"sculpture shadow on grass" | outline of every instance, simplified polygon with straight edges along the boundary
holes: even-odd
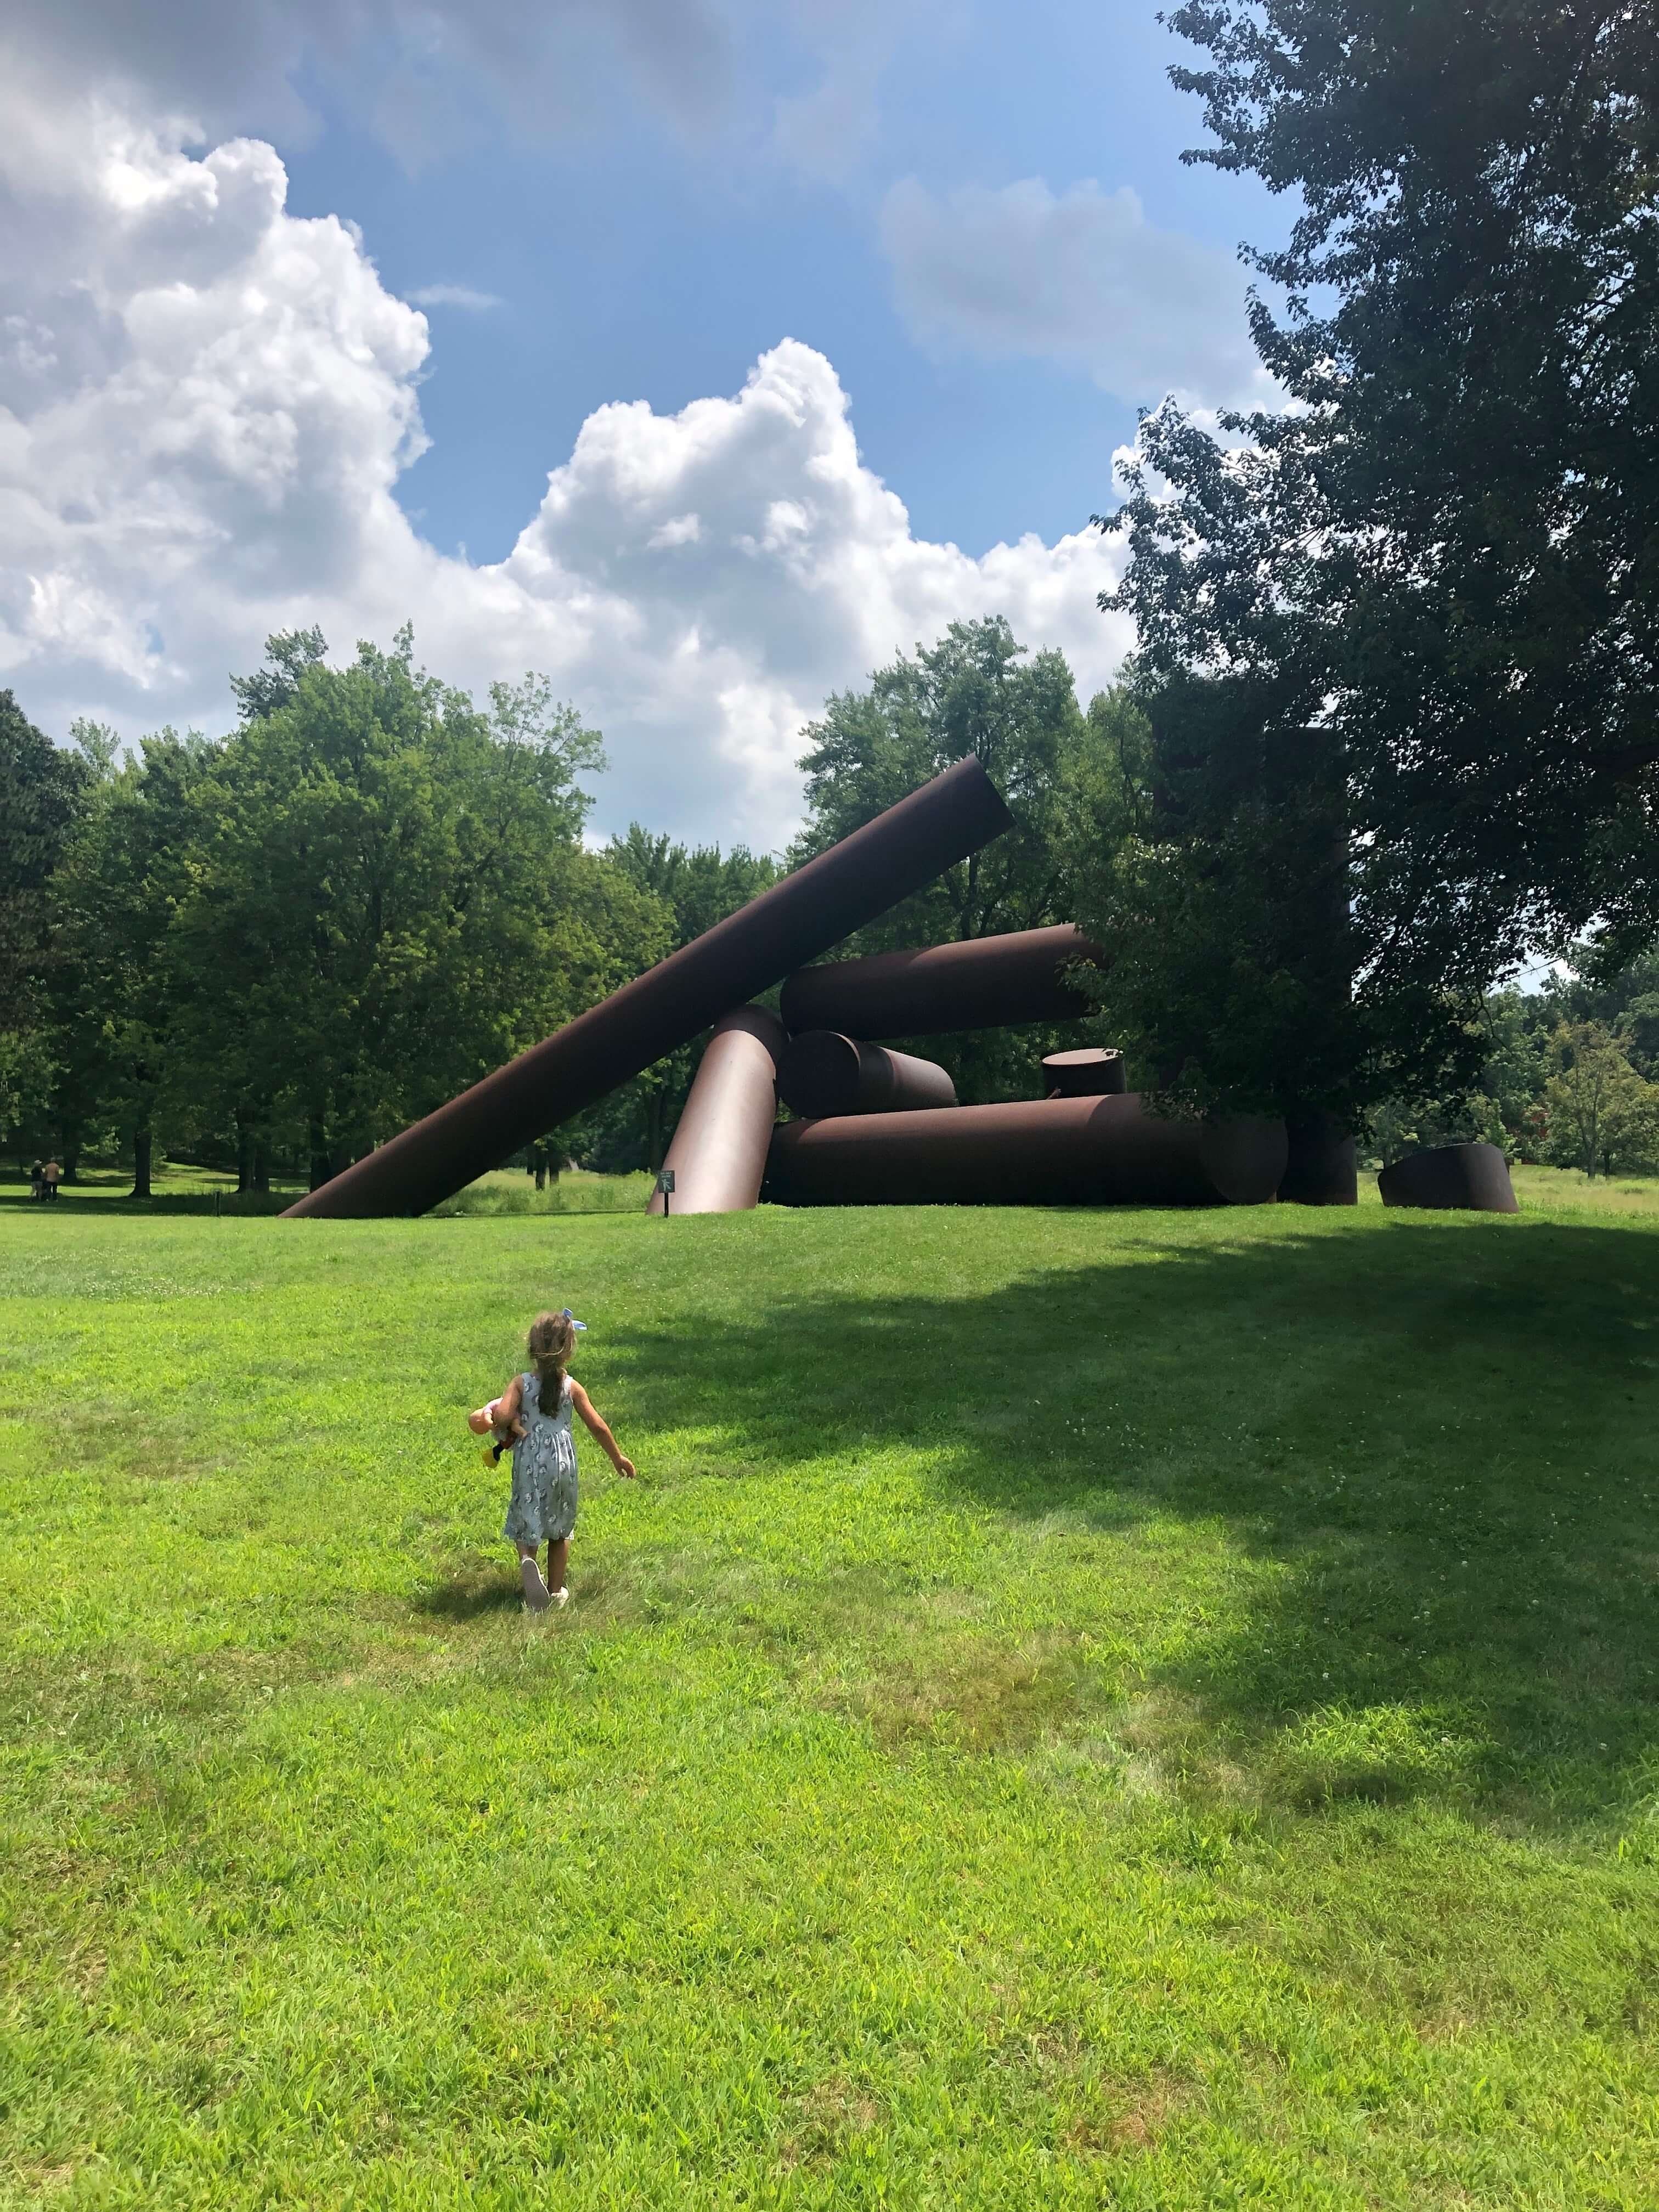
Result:
[[[632,1417],[648,1425],[717,1428],[732,1474],[904,1443],[937,1449],[947,1489],[1010,1520],[1128,1537],[1173,1520],[1215,1532],[1249,1564],[1237,1598],[1122,1687],[1144,1705],[1163,1702],[1182,1772],[1249,1770],[1259,1802],[1426,1796],[1525,1827],[1641,1826],[1659,1777],[1659,1473],[1650,1449],[1659,1407],[1659,1238],[1624,1230],[1480,1218],[1395,1222],[1365,1234],[1117,1246],[1106,1264],[1043,1269],[988,1295],[923,1288],[873,1303],[854,1290],[816,1287],[788,1298],[758,1331],[701,1312],[693,1328],[637,1334],[619,1342]]]

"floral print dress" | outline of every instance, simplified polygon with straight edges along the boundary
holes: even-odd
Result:
[[[507,1540],[527,1547],[562,1540],[572,1534],[577,1515],[578,1487],[575,1451],[573,1435],[571,1385],[568,1376],[562,1377],[556,1407],[550,1414],[541,1409],[539,1377],[533,1372],[522,1375],[520,1414],[527,1431],[514,1449],[512,1490],[502,1534]]]

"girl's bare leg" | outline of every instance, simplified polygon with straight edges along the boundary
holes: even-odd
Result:
[[[554,1593],[565,1587],[569,1540],[568,1537],[555,1541],[550,1540],[548,1550],[547,1588]]]

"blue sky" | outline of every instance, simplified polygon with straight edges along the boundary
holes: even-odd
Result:
[[[883,194],[908,176],[937,192],[1042,177],[1057,191],[1083,178],[1135,190],[1152,218],[1226,252],[1283,228],[1283,210],[1259,188],[1179,160],[1201,136],[1199,103],[1167,82],[1167,64],[1183,50],[1145,5],[1084,7],[1044,1],[1017,9],[983,4],[924,12],[902,37],[867,92],[868,140],[849,143],[842,175],[805,173],[774,143],[775,101],[810,93],[824,64],[801,40],[775,33],[756,42],[724,112],[700,130],[675,118],[617,71],[589,114],[502,131],[486,102],[465,101],[428,150],[388,143],[362,91],[298,75],[320,124],[312,144],[283,144],[294,213],[349,213],[393,289],[454,286],[500,301],[490,309],[432,306],[433,355],[421,404],[434,446],[405,477],[400,495],[436,544],[488,560],[505,555],[585,417],[609,399],[644,398],[660,413],[737,385],[761,350],[790,335],[826,353],[850,394],[864,458],[904,498],[917,532],[976,551],[1030,531],[1053,539],[1112,501],[1111,454],[1133,436],[1135,408],[1077,366],[1037,356],[989,358],[969,344],[920,341],[904,325],[879,234]]]
[[[637,816],[684,836],[781,846],[799,817],[801,732],[826,697],[956,621],[1005,613],[1025,643],[1066,653],[1083,696],[1113,678],[1133,635],[1097,605],[1123,556],[1088,520],[1114,501],[1113,457],[1167,392],[1200,409],[1271,396],[1247,339],[1238,240],[1278,236],[1288,213],[1253,186],[1180,162],[1202,118],[1164,74],[1177,51],[1147,5],[992,7],[983,0],[13,0],[0,24],[0,679],[58,736],[84,714],[131,738],[165,722],[222,729],[232,714],[227,673],[255,665],[269,631],[319,623],[337,653],[412,619],[421,657],[473,694],[536,668],[605,735],[611,766],[597,787],[601,832]]]

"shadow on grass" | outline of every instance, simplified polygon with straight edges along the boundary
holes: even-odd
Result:
[[[822,1284],[780,1302],[763,1329],[735,1328],[703,1312],[685,1329],[625,1340],[633,1414],[666,1427],[715,1424],[733,1471],[897,1443],[943,1449],[949,1486],[1012,1519],[1126,1532],[1170,1518],[1218,1530],[1258,1568],[1223,1621],[1188,1620],[1179,1654],[1134,1682],[1182,1772],[1246,1769],[1257,1799],[1289,1804],[1437,1795],[1527,1824],[1638,1822],[1659,1785],[1659,1474],[1653,1448],[1659,1376],[1659,1238],[1626,1227],[1425,1217],[1204,1243],[1122,1243],[1105,1263],[1045,1269],[988,1297],[933,1283],[875,1300]],[[1042,1250],[1042,1216],[1031,1216],[1030,1249]]]
[[[474,1563],[419,1594],[414,1601],[415,1611],[434,1619],[459,1624],[520,1610],[523,1604],[523,1590],[515,1572],[509,1572],[508,1565],[500,1560]]]

